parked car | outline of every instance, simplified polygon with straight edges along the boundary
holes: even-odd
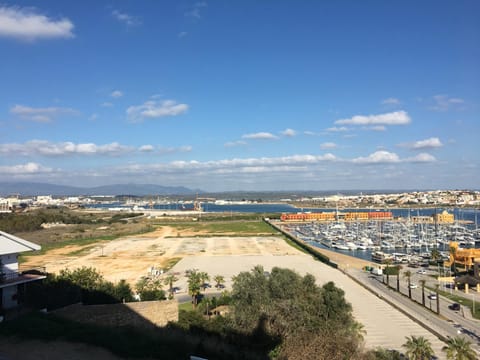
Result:
[[[418,288],[418,285],[414,283],[412,283],[408,286],[412,289],[414,289]]]
[[[429,296],[429,299],[432,300],[437,300],[437,295],[435,293],[431,293]]]
[[[422,269],[420,270],[418,270],[417,273],[420,274],[426,274],[426,270]]]
[[[454,303],[449,306],[449,307],[451,310],[458,311],[460,310],[460,304],[458,303]]]

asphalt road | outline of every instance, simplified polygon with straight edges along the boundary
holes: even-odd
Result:
[[[400,276],[400,286],[401,294],[396,291],[397,281],[396,276],[390,276],[390,290],[386,285],[382,283],[382,276],[377,276],[371,275],[365,272],[349,270],[349,274],[364,282],[364,286],[368,287],[388,301],[392,302],[410,317],[445,338],[459,336],[465,337],[472,343],[472,347],[477,351],[480,358],[480,321],[463,316],[462,311],[454,311],[448,308],[452,302],[444,297],[440,296],[440,315],[436,315],[436,300],[431,300],[428,296],[432,292],[428,289],[425,289],[425,308],[422,304],[422,290],[419,281],[421,278],[427,280],[428,275],[422,275],[415,273],[411,278],[412,283],[418,284],[418,288],[412,289],[412,299],[408,299],[408,287],[406,279]]]

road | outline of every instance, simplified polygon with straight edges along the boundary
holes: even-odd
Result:
[[[408,298],[408,287],[406,279],[400,276],[400,293],[396,292],[397,280],[397,276],[390,276],[390,289],[382,281],[382,276],[375,276],[368,273],[352,269],[348,271],[349,275],[362,282],[364,286],[370,289],[386,300],[392,303],[413,319],[422,324],[444,338],[459,336],[464,337],[472,343],[472,347],[477,351],[480,358],[480,321],[467,317],[463,317],[463,311],[454,311],[449,309],[449,305],[453,302],[441,296],[440,297],[440,316],[436,314],[436,300],[432,300],[428,297],[432,291],[425,289],[425,308],[422,304],[422,290],[420,285],[412,290],[412,300]],[[420,274],[412,272],[411,283],[419,284],[420,279],[431,280],[426,286],[432,287],[433,279],[428,277],[428,274]]]

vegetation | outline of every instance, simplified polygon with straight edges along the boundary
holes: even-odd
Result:
[[[225,279],[223,275],[215,275],[213,279],[215,282],[215,287],[218,289],[222,287],[225,282]]]
[[[344,292],[330,282],[321,287],[316,286],[313,275],[307,275],[303,277],[288,269],[273,268],[271,274],[266,274],[261,266],[257,266],[250,272],[244,272],[235,277],[233,286],[232,295],[234,311],[232,320],[237,331],[247,334],[257,333],[269,335],[269,339],[280,339],[280,344],[272,350],[273,357],[293,359],[321,359],[354,358],[359,356],[359,346],[361,342],[361,333],[357,324],[353,319],[351,305],[345,301]]]
[[[93,268],[87,267],[83,267],[73,270],[65,269],[60,271],[59,275],[50,274],[41,282],[32,282],[29,286],[26,296],[26,302],[31,305],[37,308],[47,308],[49,311],[55,309],[79,302],[86,304],[107,304],[133,301],[133,294],[129,285],[123,280],[115,284],[104,279],[102,275]]]
[[[192,303],[194,307],[196,307],[200,293],[202,283],[200,275],[200,273],[195,269],[187,271],[188,285],[188,292],[192,297]]]
[[[159,279],[154,279],[147,277],[143,277],[136,283],[135,288],[142,301],[162,300],[166,300],[165,292],[162,288],[162,284]]]
[[[176,229],[180,236],[182,231],[209,234],[206,236],[212,236],[227,235],[232,236],[233,233],[236,236],[271,234],[278,232],[263,221],[257,219],[255,220],[229,221],[201,222],[192,222],[191,220],[187,222],[177,222],[164,224],[172,227]],[[161,225],[156,222],[156,226]]]
[[[28,232],[42,229],[42,224],[51,223],[55,223],[75,225],[108,224],[123,222],[128,218],[135,217],[143,214],[139,213],[119,213],[105,217],[105,213],[100,217],[92,213],[75,212],[66,208],[45,208],[22,213],[10,213],[0,214],[0,227],[3,231],[11,233]]]
[[[417,337],[412,335],[411,337],[407,337],[407,341],[403,346],[406,350],[406,355],[409,360],[429,360],[433,357],[434,353],[430,343],[428,339],[427,339],[422,336]]]
[[[411,287],[411,280],[412,272],[409,270],[408,270],[404,272],[404,276],[407,280],[408,294],[410,295],[408,295],[410,299],[412,298]]]
[[[177,281],[179,279],[173,274],[169,274],[165,277],[164,282],[164,284],[169,286],[169,291],[168,289],[169,295],[169,299],[172,299],[174,294],[174,292],[173,283]]]
[[[442,351],[446,352],[447,359],[456,360],[473,360],[477,359],[476,353],[471,346],[471,342],[461,337],[456,337],[454,338],[450,338],[447,342],[447,346],[443,347]]]

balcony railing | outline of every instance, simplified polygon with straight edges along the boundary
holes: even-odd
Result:
[[[7,272],[9,273],[0,272],[0,284],[5,284],[18,282],[29,281],[34,280],[40,278],[44,278],[46,275],[46,271],[45,267],[38,267],[22,271],[16,272]]]

